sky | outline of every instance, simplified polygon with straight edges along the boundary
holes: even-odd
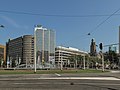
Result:
[[[104,46],[105,45],[106,45],[114,43],[118,43],[119,38],[118,37],[119,28],[120,22],[120,15],[113,15],[112,14],[116,11],[118,11],[114,14],[120,14],[120,4],[120,0],[0,0],[0,24],[4,25],[6,27],[4,28],[0,28],[0,43],[4,45],[8,40],[9,39],[13,39],[28,34],[33,35],[35,25],[39,24],[49,29],[53,29],[56,33],[56,46],[62,45],[62,46],[78,48],[78,49],[86,51],[89,51],[91,39],[94,38],[96,42],[97,45],[102,42]],[[106,21],[96,29],[96,28],[100,23],[104,21],[105,19]],[[20,12],[24,13],[24,14],[12,13],[15,12]],[[112,15],[108,20],[106,20],[110,15]],[[91,35],[86,35],[90,32]],[[30,14],[25,14],[26,13],[32,13]],[[98,15],[99,16],[96,16],[94,15]],[[93,15],[93,16],[89,16],[92,15]]]

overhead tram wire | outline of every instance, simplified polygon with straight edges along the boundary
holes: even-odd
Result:
[[[120,14],[116,14],[120,9],[119,7],[119,9],[114,12],[114,13],[110,15],[108,14],[94,15],[71,15],[57,14],[46,14],[38,13],[24,12],[13,11],[5,10],[0,10],[0,13],[4,13],[15,14],[28,15],[40,16],[45,17],[57,17],[70,18],[81,18],[94,17],[104,17],[109,16],[107,18],[95,27],[96,28],[90,31],[90,32],[83,36],[89,35],[88,36],[92,35],[90,34],[94,32],[97,30],[97,29],[109,19],[113,16],[117,16],[120,15]]]
[[[17,14],[30,15],[42,16],[47,17],[64,17],[68,18],[66,17],[71,18],[80,18],[84,17],[82,18],[87,17],[101,17],[110,16],[112,15],[107,14],[95,15],[90,14],[92,15],[71,15],[57,14],[46,14],[38,13],[24,12],[13,11],[5,10],[0,10],[0,13],[4,13]],[[115,15],[115,16],[120,15],[120,14],[113,14],[112,16]]]
[[[117,12],[120,11],[120,8],[114,12],[110,15],[104,20],[95,27],[96,28],[92,30],[86,35],[92,35],[90,34],[94,32],[103,24],[114,15],[116,15]],[[117,13],[117,15],[118,15],[118,14]]]

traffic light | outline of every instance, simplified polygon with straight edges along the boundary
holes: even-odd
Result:
[[[103,48],[103,46],[101,42],[99,45],[100,50],[104,49]]]

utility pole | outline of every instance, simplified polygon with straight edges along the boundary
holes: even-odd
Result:
[[[44,61],[45,57],[44,56],[45,52],[44,48],[45,48],[44,46],[45,42],[44,41],[45,37],[44,39],[45,36],[44,35],[45,31],[43,29],[42,38],[42,70],[44,67],[43,68],[44,64]]]
[[[101,42],[99,45],[100,51],[101,49],[100,53],[102,61],[102,70],[104,73],[104,56],[102,50],[103,50],[103,46]]]
[[[61,72],[63,70],[63,66],[62,55],[61,58]]]
[[[85,54],[83,57],[83,68],[85,71]]]
[[[28,58],[26,56],[26,67],[27,69],[28,62]]]
[[[60,51],[62,50],[57,51],[59,52],[58,64],[58,69],[60,66]]]
[[[89,69],[89,61],[87,56],[87,69]]]
[[[77,59],[75,54],[75,64],[77,70]]]
[[[102,70],[104,73],[104,56],[102,51],[100,51],[100,55],[102,60]]]
[[[34,73],[36,73],[36,31],[37,29],[35,27],[34,34],[34,70],[35,68]]]
[[[102,52],[102,70],[104,73],[104,56]]]
[[[48,31],[49,33],[48,39],[49,37],[48,44],[48,57],[49,63],[49,67],[51,70],[50,58],[50,31]]]
[[[61,72],[63,69],[63,62],[62,58],[63,60],[62,51],[62,44],[61,47],[61,51],[60,55],[61,59]]]

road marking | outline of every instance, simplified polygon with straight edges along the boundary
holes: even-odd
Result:
[[[60,74],[56,73],[55,74],[55,75],[60,76],[62,76]]]
[[[15,80],[41,80],[39,79],[43,80],[41,79],[45,80],[43,79],[54,80],[105,80],[103,81],[108,80],[119,80],[120,82],[120,79],[119,78],[111,77],[42,77],[40,78],[9,78],[3,79],[1,78],[0,80],[12,80],[10,81]]]
[[[55,80],[64,79],[68,79],[66,80],[71,79],[78,79],[79,80],[80,79],[85,80],[83,79],[92,80],[120,80],[120,79],[113,77],[52,77],[48,78],[37,78],[40,79],[57,79]]]
[[[120,73],[120,71],[109,71],[112,73]]]

